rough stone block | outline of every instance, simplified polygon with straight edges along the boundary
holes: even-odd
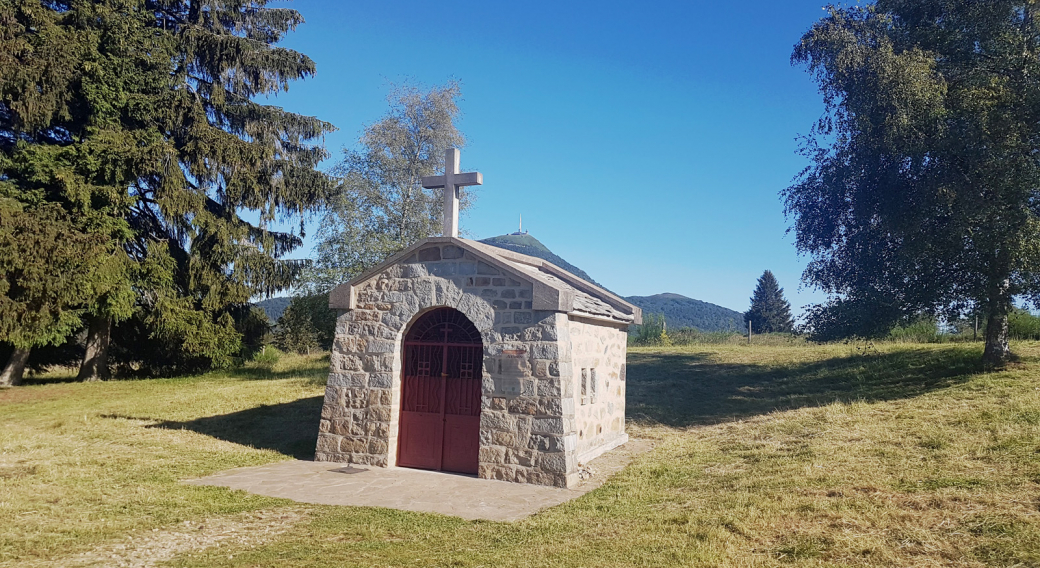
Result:
[[[437,261],[441,260],[441,249],[438,247],[427,247],[418,251],[418,259],[420,262],[431,261]]]
[[[483,275],[494,275],[496,276],[501,274],[500,270],[490,265],[483,262],[478,262],[477,267],[477,273]]]
[[[509,309],[516,310],[518,310],[523,308],[523,306],[522,302],[518,301],[512,301],[507,305],[509,305]]]
[[[541,469],[551,473],[566,474],[567,472],[566,459],[564,453],[543,453],[538,455],[538,465]]]
[[[368,383],[371,388],[388,389],[392,387],[393,381],[393,375],[390,373],[374,373],[369,376]]]
[[[395,342],[383,340],[369,340],[367,343],[367,347],[366,351],[369,353],[394,353],[396,347]]]
[[[476,263],[470,262],[461,262],[457,264],[457,274],[462,275],[472,275],[476,274]]]
[[[317,441],[316,452],[327,453],[335,453],[339,451],[340,437],[330,434],[320,433]]]
[[[502,464],[505,460],[505,448],[494,446],[480,447],[478,461],[482,464]]]
[[[526,398],[516,398],[508,402],[509,404],[508,409],[511,414],[518,414],[535,415],[539,414],[539,407],[536,401]]]
[[[427,271],[431,276],[444,277],[449,277],[455,275],[457,272],[457,267],[456,263],[448,262],[443,262],[439,263],[432,263],[427,266]]]
[[[545,396],[558,397],[563,396],[563,392],[560,386],[560,380],[552,377],[546,378],[538,381],[538,396]]]
[[[492,443],[498,446],[513,447],[517,446],[516,434],[512,432],[503,432],[497,431],[492,433]]]
[[[516,298],[516,291],[512,289],[506,289],[501,292],[501,297],[504,298],[508,299],[512,299]]]
[[[498,287],[503,287],[507,284],[504,278],[493,278],[492,281],[492,285]]]
[[[319,433],[326,433],[330,432],[331,424],[330,420],[324,419],[319,420]]]
[[[562,435],[564,432],[564,426],[563,419],[558,417],[551,417],[549,418],[535,418],[532,422],[531,428],[532,432],[552,434]]]
[[[526,467],[532,467],[535,463],[535,454],[533,451],[520,449],[507,449],[505,463],[512,465],[518,465]]]
[[[527,447],[532,450],[543,452],[561,452],[565,451],[564,443],[562,438],[557,436],[538,434],[532,434],[529,439]]]
[[[481,414],[481,429],[508,431],[514,430],[516,423],[515,418],[505,413],[499,412],[489,412]]]
[[[383,422],[389,422],[391,418],[391,411],[389,407],[381,406],[377,407],[370,407],[367,412],[366,419],[370,421]]]
[[[387,452],[387,444],[385,441],[377,439],[370,439],[368,443],[368,453],[378,456],[381,455],[385,455]]]
[[[492,470],[492,479],[504,481],[514,482],[516,478],[516,469],[514,466],[498,465]]]

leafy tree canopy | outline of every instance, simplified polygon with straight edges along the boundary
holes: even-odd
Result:
[[[1008,359],[1007,320],[1014,296],[1040,300],[1040,161],[1040,27],[1036,22],[1037,3],[1020,1],[879,0],[870,6],[828,7],[828,15],[813,26],[794,49],[793,61],[804,65],[819,84],[827,110],[806,141],[803,152],[813,163],[784,194],[787,212],[793,217],[798,249],[813,256],[804,278],[832,295],[829,318],[854,315],[863,334],[873,334],[912,314],[929,313],[952,318],[974,308],[987,313],[986,359],[997,363]]]
[[[321,222],[314,266],[303,274],[309,292],[327,292],[410,245],[440,232],[442,209],[442,191],[423,189],[420,178],[442,172],[445,149],[463,146],[465,141],[455,124],[459,117],[458,99],[461,95],[459,84],[453,82],[425,91],[414,87],[398,87],[388,97],[391,107],[387,115],[364,131],[358,148],[345,150],[343,159],[338,166],[339,183]],[[461,191],[460,211],[469,207],[471,192]]]

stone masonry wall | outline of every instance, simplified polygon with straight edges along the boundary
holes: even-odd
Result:
[[[578,319],[572,319],[569,323],[573,355],[572,371],[577,435],[576,453],[579,460],[600,448],[607,446],[625,435],[625,406],[627,333],[619,328],[601,325]],[[582,391],[583,381],[585,385],[584,397]]]
[[[565,314],[532,310],[532,284],[480,260],[457,246],[432,244],[367,280],[357,288],[356,308],[339,315],[316,452],[317,460],[384,466],[396,464],[402,362],[401,339],[411,323],[428,310],[444,306],[455,308],[468,317],[481,333],[484,348],[479,477],[560,486],[576,482],[573,385],[569,342],[570,328]]]

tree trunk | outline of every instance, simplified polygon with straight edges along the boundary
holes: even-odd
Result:
[[[109,378],[108,361],[108,355],[111,331],[111,321],[104,317],[90,316],[88,320],[88,333],[86,343],[86,353],[78,374],[78,380],[85,381],[92,381],[105,380]]]
[[[17,386],[21,384],[24,372],[30,353],[30,349],[21,349],[15,348],[8,362],[0,375],[0,387]]]
[[[1009,284],[1006,279],[999,285],[995,286],[988,303],[987,324],[985,332],[985,347],[983,357],[984,362],[995,365],[1005,365],[1011,358],[1011,353],[1009,345],[1009,328],[1008,321],[1011,308],[1011,300],[1007,293]]]

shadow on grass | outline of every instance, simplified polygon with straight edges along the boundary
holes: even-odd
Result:
[[[965,349],[907,350],[887,353],[841,357],[812,362],[768,365],[724,363],[714,362],[707,353],[628,353],[627,418],[637,423],[656,423],[679,427],[710,424],[745,418],[774,411],[827,404],[837,401],[876,401],[908,398],[967,381],[971,375],[986,370],[977,351]]]
[[[229,442],[261,449],[269,449],[302,460],[311,460],[314,456],[323,397],[317,396],[275,405],[265,405],[237,412],[181,422],[167,421],[147,427],[170,429],[186,429]],[[105,416],[115,418],[123,416]]]

